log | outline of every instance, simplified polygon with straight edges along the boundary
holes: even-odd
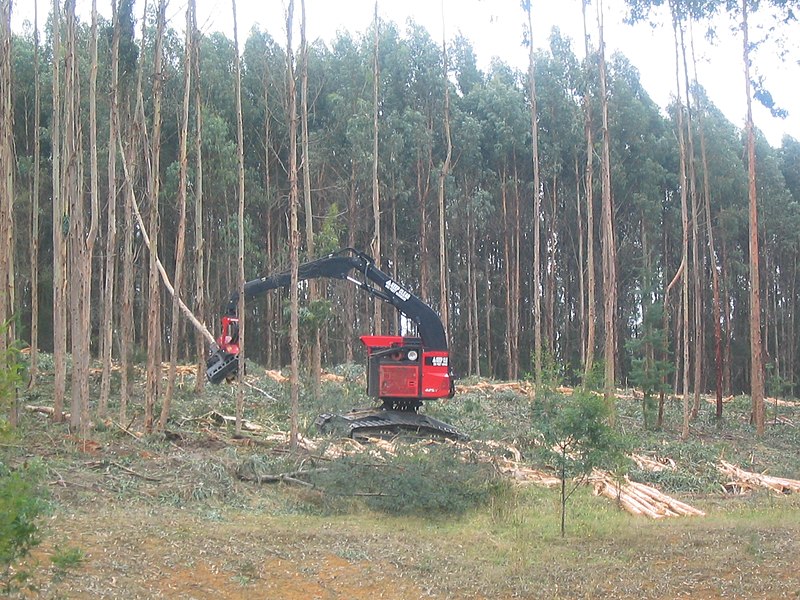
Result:
[[[55,415],[54,414],[54,408],[45,406],[25,405],[25,410],[30,412],[34,412],[51,416]],[[66,412],[62,412],[62,420],[70,420],[70,413]]]
[[[771,476],[764,474],[746,471],[726,461],[722,460],[718,466],[718,470],[732,479],[727,485],[737,487],[742,490],[747,489],[753,489],[757,487],[765,488],[779,494],[796,493],[800,493],[800,480],[791,479]]]
[[[629,513],[637,515],[644,515],[650,518],[658,518],[682,516],[705,516],[704,512],[675,499],[652,487],[638,482],[632,482],[626,477],[624,483],[619,484],[613,480],[609,474],[595,470],[590,479],[594,486],[595,493],[616,501]]]

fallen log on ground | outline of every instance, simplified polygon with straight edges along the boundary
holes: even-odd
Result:
[[[32,405],[25,405],[25,409],[26,411],[38,413],[47,415],[53,417],[55,412],[53,407]],[[69,412],[61,412],[62,420],[69,420],[71,415]]]
[[[728,483],[724,484],[725,489],[732,493],[736,493],[741,494],[756,488],[765,488],[779,494],[800,493],[800,481],[792,479],[776,477],[764,474],[746,471],[732,464],[722,460],[718,466],[718,470],[731,479]]]
[[[518,463],[510,459],[498,458],[494,462],[499,472],[514,479],[517,483],[540,485],[550,488],[560,486],[561,479],[543,471],[532,468]]]
[[[630,457],[641,470],[652,472],[658,472],[666,470],[675,471],[676,467],[675,461],[667,457],[650,457],[639,454],[631,454]]]

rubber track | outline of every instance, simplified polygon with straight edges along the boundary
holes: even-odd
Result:
[[[412,412],[375,409],[366,411],[360,410],[345,414],[324,414],[319,416],[316,422],[318,427],[323,429],[328,425],[338,422],[346,425],[351,438],[370,436],[389,437],[405,432],[413,432],[446,437],[452,439],[466,439],[465,435],[449,424],[427,416]]]

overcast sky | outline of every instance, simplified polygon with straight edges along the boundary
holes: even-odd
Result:
[[[448,40],[460,32],[473,43],[482,68],[486,68],[495,56],[518,68],[527,69],[527,49],[522,46],[525,17],[518,0],[377,0],[380,19],[396,22],[403,31],[408,17],[427,28],[435,40],[442,40],[443,26]],[[605,35],[609,53],[619,49],[639,70],[643,85],[654,100],[663,107],[674,92],[674,63],[671,28],[664,26],[624,25],[623,0],[606,0]],[[787,43],[788,57],[781,62],[776,44],[765,42],[759,47],[754,63],[778,105],[790,113],[787,119],[777,119],[761,106],[754,103],[754,120],[773,145],[778,146],[784,133],[800,139],[800,25],[794,24],[792,39]],[[703,39],[704,31],[696,32],[696,47],[700,83],[707,88],[710,98],[734,124],[742,127],[745,111],[741,37],[724,18],[714,25],[719,37],[712,46]],[[306,0],[307,34],[310,40],[330,41],[341,29],[356,34],[365,32],[373,20],[374,0]],[[574,49],[580,56],[583,47],[580,0],[532,0],[535,44],[545,47],[551,28],[556,26],[575,40]],[[237,8],[240,45],[255,24],[278,40],[285,40],[285,0],[237,0]],[[206,32],[218,30],[233,38],[232,3],[228,0],[197,0],[199,26]],[[23,19],[32,20],[34,0],[15,0],[12,21],[15,30],[21,30]],[[186,0],[169,0],[167,16],[174,28],[181,29],[185,20]],[[87,21],[91,8],[91,0],[77,0],[78,11]],[[50,0],[38,0],[40,28],[51,5]],[[110,2],[97,0],[98,12],[110,19]],[[761,41],[766,35],[753,26],[751,41]],[[300,2],[296,0],[295,17],[299,20]],[[142,0],[137,0],[137,15],[141,10]],[[597,30],[593,21],[589,31]]]

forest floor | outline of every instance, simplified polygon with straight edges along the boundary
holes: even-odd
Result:
[[[144,435],[139,395],[124,426],[113,419],[97,424],[87,441],[40,413],[23,410],[18,439],[0,448],[2,461],[15,468],[35,462],[42,464],[50,509],[40,524],[41,542],[28,561],[37,590],[30,598],[274,598],[278,599],[551,598],[800,598],[800,495],[734,489],[716,467],[721,458],[752,471],[800,480],[800,406],[793,403],[770,404],[767,435],[757,440],[747,421],[747,398],[733,398],[725,404],[725,420],[718,425],[706,401],[687,441],[678,440],[680,401],[668,402],[665,424],[659,432],[641,426],[641,401],[621,392],[618,404],[618,427],[630,436],[637,452],[676,463],[673,470],[655,473],[633,469],[628,474],[704,511],[706,516],[651,519],[629,515],[610,500],[593,496],[588,486],[580,488],[569,504],[566,537],[560,537],[558,490],[497,480],[497,473],[475,461],[449,460],[464,455],[464,448],[408,443],[368,446],[356,455],[346,452],[352,443],[315,433],[311,424],[316,413],[364,404],[358,368],[343,368],[325,383],[321,400],[304,399],[303,428],[306,449],[293,455],[286,446],[288,402],[285,384],[251,367],[244,414],[252,428],[239,437],[221,416],[234,414],[234,387],[218,386],[195,396],[191,374],[179,384],[168,432]],[[463,383],[455,399],[430,407],[429,413],[470,433],[471,446],[538,468],[530,444],[530,386],[477,380]],[[23,405],[47,406],[50,401],[46,378],[34,393],[20,399]],[[77,552],[71,564],[52,560],[70,550]]]

